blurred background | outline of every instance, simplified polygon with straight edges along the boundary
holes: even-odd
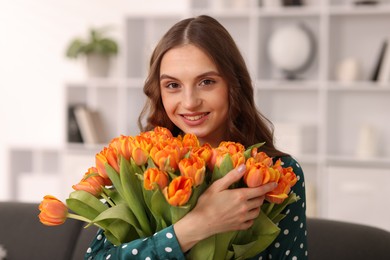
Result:
[[[136,121],[143,104],[142,84],[145,78],[149,55],[158,40],[168,28],[181,19],[201,14],[208,14],[218,19],[232,34],[244,56],[256,87],[256,102],[261,111],[274,122],[277,146],[295,156],[305,171],[308,215],[353,221],[379,226],[390,230],[390,203],[384,199],[390,187],[390,96],[390,49],[387,45],[390,11],[389,1],[317,0],[296,1],[278,0],[119,0],[109,1],[97,0],[37,1],[15,0],[0,2],[0,119],[0,200],[39,202],[46,193],[64,199],[71,190],[71,185],[76,183],[94,162],[94,155],[112,138],[121,134],[138,134]],[[80,55],[76,58],[67,58],[66,53],[73,40],[77,38],[87,41],[91,29],[101,30],[105,37],[112,39],[118,47],[118,54],[110,56],[107,71],[100,66],[97,71],[87,65],[91,55]]]

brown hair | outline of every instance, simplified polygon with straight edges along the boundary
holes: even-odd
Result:
[[[228,130],[227,132],[229,141],[239,142],[246,147],[259,142],[265,142],[261,149],[266,152],[270,156],[279,156],[285,154],[275,148],[273,142],[273,126],[271,122],[256,109],[254,98],[252,82],[244,60],[239,50],[229,32],[215,19],[205,15],[193,18],[189,18],[176,23],[163,37],[157,45],[150,59],[150,70],[143,89],[148,98],[144,108],[139,117],[138,123],[142,131],[152,130],[155,126],[162,126],[167,128],[175,135],[181,134],[181,130],[171,122],[166,113],[161,99],[159,75],[160,73],[160,65],[163,57],[167,51],[175,47],[185,44],[192,44],[203,50],[214,62],[222,76],[228,84],[229,98],[229,112]],[[142,126],[142,120],[147,116],[146,126]]]

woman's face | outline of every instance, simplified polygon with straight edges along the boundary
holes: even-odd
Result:
[[[226,138],[229,102],[228,101],[228,88],[227,84],[220,74],[212,60],[199,48],[191,44],[187,44],[169,50],[164,56],[161,62],[160,71],[160,86],[162,101],[167,114],[171,121],[185,133],[191,133],[196,135],[202,144],[206,142],[213,146],[217,146],[220,142]]]

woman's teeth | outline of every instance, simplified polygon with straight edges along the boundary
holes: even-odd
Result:
[[[201,114],[203,115],[189,116],[184,116],[187,120],[194,121],[198,120],[205,116],[207,114]]]

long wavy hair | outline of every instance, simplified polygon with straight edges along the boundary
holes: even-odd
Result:
[[[167,128],[175,135],[181,134],[181,130],[171,122],[163,106],[160,89],[160,67],[162,59],[166,52],[173,48],[186,44],[191,44],[201,49],[213,60],[219,72],[228,84],[229,102],[227,140],[241,143],[246,147],[259,142],[266,142],[260,149],[270,156],[281,156],[285,154],[275,148],[273,140],[273,125],[268,119],[257,110],[254,100],[254,91],[251,78],[244,60],[235,42],[227,30],[216,20],[210,16],[202,15],[197,17],[185,19],[177,23],[170,29],[166,33],[159,42],[153,52],[150,60],[149,69],[149,74],[145,82],[143,90],[147,97],[147,101],[139,117],[138,122],[141,131],[147,131],[152,129],[156,126],[162,126]],[[146,117],[146,125],[143,125],[143,121]]]

